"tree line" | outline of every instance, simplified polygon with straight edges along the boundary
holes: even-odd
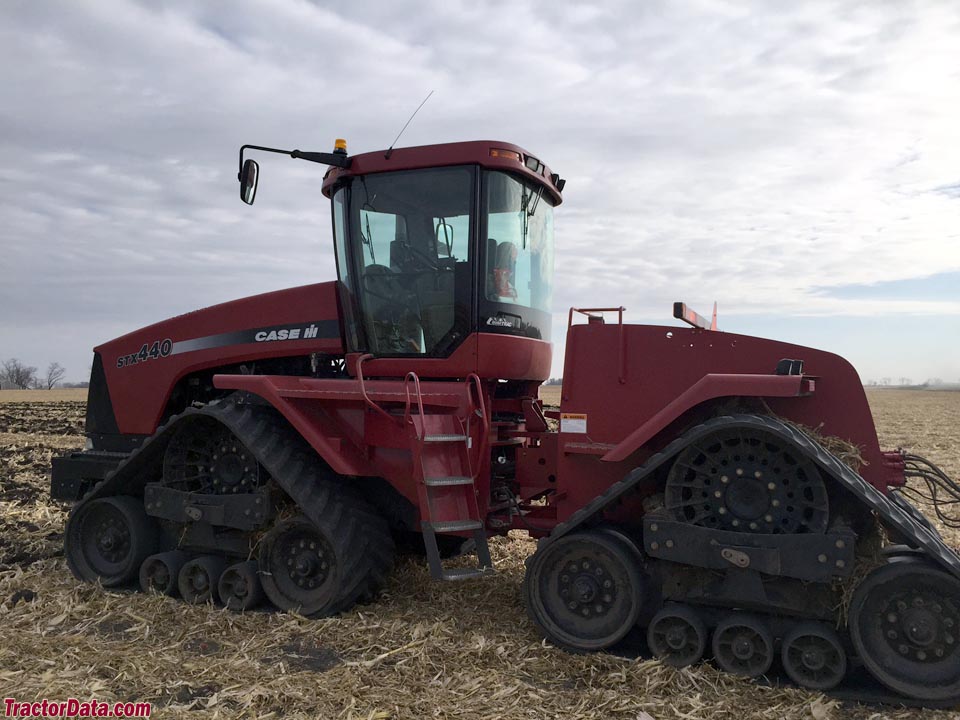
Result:
[[[44,373],[39,372],[37,367],[27,365],[16,358],[12,358],[4,361],[0,365],[0,387],[11,389],[45,389],[50,390],[59,385],[66,387],[86,387],[88,383],[62,383],[66,370],[59,362],[51,362]]]

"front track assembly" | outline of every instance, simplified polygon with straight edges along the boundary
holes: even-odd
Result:
[[[374,594],[382,587],[392,567],[394,547],[387,523],[352,487],[338,481],[297,433],[270,407],[223,400],[176,415],[75,506],[66,525],[65,548],[68,565],[78,579],[118,587],[138,580],[142,590],[180,596],[189,603],[219,602],[237,611],[255,608],[265,597],[278,608],[313,616],[333,615]]]
[[[723,671],[758,678],[779,670],[799,686],[851,696],[844,686],[864,672],[907,702],[942,706],[960,702],[960,561],[922,514],[897,494],[883,495],[799,429],[768,416],[741,415],[714,418],[687,431],[540,541],[537,552],[529,559],[524,591],[529,616],[550,641],[574,651],[596,650],[628,635],[631,616],[639,616],[650,652],[670,665],[683,667],[709,656]],[[602,511],[636,490],[649,488],[659,478],[663,501],[650,507],[629,536],[619,534],[621,558],[638,553],[640,580],[609,572],[609,550],[601,550],[594,539],[603,532]],[[867,564],[855,551],[874,518],[908,548]],[[628,609],[614,613],[604,598],[629,598]],[[891,701],[890,693],[862,692],[852,691],[863,699]],[[603,640],[595,629],[601,617],[613,622]],[[613,581],[595,603],[597,578]]]

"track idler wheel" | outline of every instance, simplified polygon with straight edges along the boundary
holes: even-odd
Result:
[[[635,625],[646,596],[635,545],[623,536],[599,530],[575,533],[564,536],[536,552],[529,562],[524,581],[524,595],[529,615],[545,636],[554,644],[575,652],[594,651],[609,647],[620,641]]]
[[[65,552],[69,568],[78,579],[88,582],[99,582],[106,587],[122,586],[137,577],[142,563],[157,547],[158,531],[155,521],[145,514],[141,499],[127,496],[115,496],[97,499],[81,505],[70,515],[65,532]]]
[[[798,624],[783,638],[781,652],[782,665],[788,676],[799,685],[811,689],[824,691],[836,687],[845,677],[847,666],[846,652],[837,633],[829,626],[814,622]]]
[[[870,573],[855,591],[849,610],[849,628],[854,645],[867,669],[881,682],[893,690],[913,698],[929,701],[951,700],[960,697],[960,580],[918,558],[899,556]]]
[[[260,576],[265,594],[281,610],[298,612],[306,616],[330,614],[337,611],[336,602],[341,593],[341,562],[334,550],[334,544],[314,524],[303,516],[280,522],[263,537],[259,559]]]
[[[234,564],[222,572],[218,584],[218,591],[221,602],[228,608],[235,611],[242,611],[252,609],[262,602],[264,595],[259,575],[258,565],[256,561],[251,560]]]
[[[714,631],[712,646],[715,662],[726,672],[746,677],[757,677],[767,672],[771,667],[774,656],[774,644],[772,635],[766,624],[759,618],[742,613],[733,613],[723,618]]]
[[[183,565],[178,576],[178,585],[182,598],[187,602],[193,604],[200,604],[216,600],[218,581],[226,566],[226,562],[222,557],[211,555],[206,555],[194,559]]]
[[[708,633],[703,621],[693,608],[682,605],[669,605],[658,612],[650,622],[647,632],[647,641],[651,653],[659,658],[664,664],[675,667],[683,667],[691,665],[701,659],[707,643]]]
[[[180,551],[170,551],[149,556],[141,565],[139,573],[140,588],[145,592],[153,592],[174,597],[178,594],[178,578],[181,568],[190,558],[190,554]]]

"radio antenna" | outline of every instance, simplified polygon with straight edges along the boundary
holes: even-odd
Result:
[[[434,92],[432,89],[424,100],[420,104],[413,113],[401,129],[397,136],[385,153],[384,158],[389,160],[395,145],[403,133],[412,121],[415,116],[423,106],[427,102]]]

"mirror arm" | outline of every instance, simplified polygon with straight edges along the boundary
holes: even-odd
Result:
[[[302,159],[313,162],[345,168],[349,167],[352,159],[345,154],[335,153],[306,152],[298,150],[287,150],[263,146],[244,144],[240,149],[239,160],[238,181],[242,171],[245,150],[249,149],[287,155],[296,159]]]
[[[328,153],[294,150],[288,154],[293,158],[301,159],[322,164],[345,168],[349,167],[351,163],[351,158],[345,154],[337,153]]]

